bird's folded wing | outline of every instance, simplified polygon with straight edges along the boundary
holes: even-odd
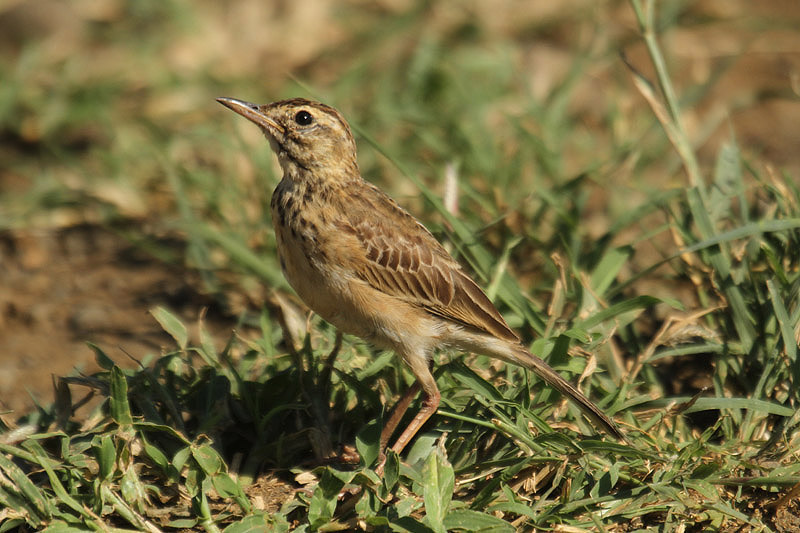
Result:
[[[341,229],[356,237],[357,243],[355,253],[364,255],[351,262],[355,274],[375,289],[421,307],[445,319],[512,341],[519,340],[480,287],[464,273],[460,266],[425,228],[383,193],[369,197],[369,206],[351,206],[353,215],[340,222]],[[362,209],[367,209],[371,212],[366,216]]]

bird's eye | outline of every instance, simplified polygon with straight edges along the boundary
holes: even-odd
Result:
[[[309,112],[302,110],[295,115],[294,119],[296,123],[302,126],[307,126],[311,124],[314,120],[313,116]]]

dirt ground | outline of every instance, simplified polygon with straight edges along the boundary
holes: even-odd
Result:
[[[199,294],[196,276],[180,267],[173,267],[148,255],[118,232],[97,226],[81,225],[55,230],[17,231],[0,234],[0,262],[3,266],[3,281],[0,285],[0,378],[0,410],[23,414],[33,408],[36,402],[46,405],[53,401],[53,381],[59,377],[96,371],[95,353],[86,343],[94,343],[120,365],[131,367],[149,354],[158,354],[173,343],[147,311],[160,304],[177,313],[188,323],[195,321],[203,308],[215,305],[211,299]],[[230,330],[233,323],[220,324],[211,321],[213,329]]]

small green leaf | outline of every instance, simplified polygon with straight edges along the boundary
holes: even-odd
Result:
[[[200,487],[205,476],[201,470],[199,470],[192,465],[186,471],[184,484],[187,492],[193,498],[199,494]]]
[[[191,445],[183,448],[176,452],[173,458],[172,463],[175,468],[178,472],[181,472],[188,458],[191,453]]]
[[[162,307],[157,307],[149,311],[152,315],[159,323],[166,332],[174,338],[181,350],[185,350],[188,344],[188,333],[187,329],[181,321],[174,315]]]
[[[99,436],[100,444],[97,451],[97,457],[100,477],[105,480],[110,479],[113,474],[116,461],[116,451],[113,437],[109,434],[104,434]]]
[[[394,531],[414,533],[430,533],[436,530],[434,530],[410,516],[403,516],[396,519],[391,522],[391,529]]]
[[[392,449],[386,449],[386,461],[384,466],[384,470],[382,482],[385,490],[389,493],[394,489],[399,479],[400,462],[399,457]]]
[[[212,484],[221,497],[226,498],[232,498],[239,495],[240,491],[239,485],[227,474],[218,474],[212,477]]]
[[[142,442],[144,452],[157,467],[164,473],[170,475],[171,466],[165,454],[157,447],[144,439]]]
[[[102,369],[106,370],[110,370],[115,364],[113,360],[105,354],[105,353],[100,347],[95,344],[91,342],[86,343],[95,353],[95,359],[97,363]]]
[[[614,280],[633,252],[632,247],[626,246],[622,247],[609,249],[604,255],[593,272],[591,278],[591,284],[595,294],[603,295]]]
[[[361,496],[356,503],[354,508],[359,517],[371,526],[384,526],[388,525],[388,519],[384,516],[377,515],[383,506],[383,503],[376,492],[367,490],[363,492]],[[381,497],[386,498],[385,493]]]
[[[23,527],[27,521],[18,518],[16,519],[7,519],[2,523],[0,523],[0,533],[5,533],[9,531],[24,531]],[[0,497],[0,504],[1,504],[9,508],[15,508],[8,504]],[[48,531],[51,529],[48,528],[42,531]]]
[[[719,464],[712,462],[708,463],[701,463],[692,473],[692,477],[695,479],[704,479],[718,473],[720,469]]]
[[[197,519],[176,519],[178,520],[173,520],[166,524],[166,527],[177,529],[187,529],[191,530],[197,525],[198,521]]]
[[[210,475],[213,475],[223,471],[223,462],[218,453],[208,444],[204,444],[197,447],[191,447],[192,455],[203,470],[205,472]]]
[[[338,496],[345,484],[326,467],[318,484],[314,490],[309,504],[308,513],[308,519],[311,527],[315,529],[329,523],[332,519],[337,504]]]
[[[146,499],[145,490],[135,468],[127,468],[124,473],[120,482],[120,493],[124,501],[129,505],[140,511],[143,510],[143,503]]]
[[[115,365],[111,372],[110,403],[111,417],[121,426],[129,426],[133,421],[127,396],[128,392],[127,380],[122,370]]]
[[[197,351],[207,365],[214,367],[219,367],[220,365],[219,357],[214,344],[214,339],[205,326],[205,325],[201,320],[199,327],[200,347]]]

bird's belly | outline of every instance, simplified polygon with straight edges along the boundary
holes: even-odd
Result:
[[[349,297],[346,278],[338,271],[337,265],[326,265],[320,250],[307,250],[307,241],[295,238],[276,228],[276,233],[280,263],[284,276],[303,302],[317,314],[330,323],[345,332],[363,336],[367,333],[366,329],[354,327],[347,318],[353,316],[352,301]]]
[[[397,350],[410,343],[414,344],[434,342],[440,335],[440,330],[435,321],[424,318],[407,304],[368,286],[365,282],[355,279],[343,265],[326,263],[314,253],[304,248],[304,241],[276,229],[281,266],[286,279],[301,299],[318,315],[341,331],[361,338],[378,347]]]

